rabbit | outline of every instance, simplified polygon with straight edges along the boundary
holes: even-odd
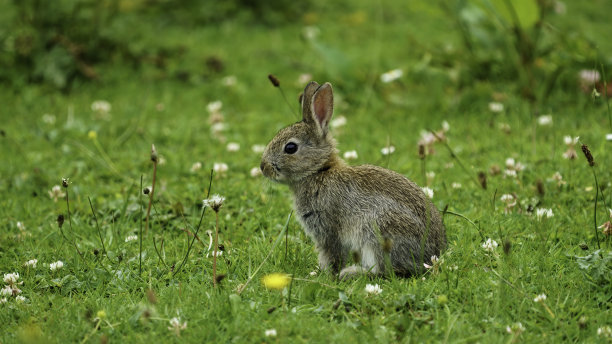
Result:
[[[343,279],[355,277],[360,274],[375,275],[388,275],[391,271],[387,266],[389,261],[395,275],[408,277],[423,271],[423,263],[429,262],[430,257],[439,255],[446,245],[446,233],[440,213],[420,187],[399,173],[373,165],[350,166],[339,157],[335,142],[329,130],[329,123],[333,113],[333,91],[330,82],[320,85],[312,80],[305,88],[301,98],[303,120],[279,131],[264,150],[260,167],[264,176],[273,181],[288,185],[294,196],[295,212],[306,233],[314,242],[317,250],[320,269],[329,271]],[[344,267],[351,258],[360,264]]]

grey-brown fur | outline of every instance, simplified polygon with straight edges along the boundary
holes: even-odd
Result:
[[[296,213],[306,232],[314,241],[319,253],[319,263],[322,270],[328,269],[345,277],[364,272],[385,274],[385,254],[381,242],[386,239],[391,239],[390,262],[396,274],[407,275],[416,273],[446,246],[445,230],[439,212],[430,200],[416,184],[396,172],[372,165],[350,166],[338,157],[335,142],[328,131],[328,124],[333,112],[333,92],[329,82],[321,86],[313,81],[306,86],[302,99],[303,120],[281,130],[267,146],[262,157],[261,169],[267,178],[289,185],[294,194]],[[357,252],[362,264],[345,267],[353,250]],[[297,151],[291,154],[284,151],[289,141],[297,145]]]

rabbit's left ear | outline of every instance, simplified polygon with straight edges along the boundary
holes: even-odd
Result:
[[[311,113],[315,123],[319,130],[318,130],[323,138],[327,134],[329,122],[331,119],[333,112],[333,91],[330,83],[327,82],[319,87],[316,91],[312,99],[311,109]]]

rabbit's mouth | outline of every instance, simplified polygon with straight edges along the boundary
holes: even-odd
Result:
[[[283,174],[281,174],[281,170],[279,166],[275,163],[274,162],[270,163],[269,163],[262,161],[260,168],[264,176],[273,181],[277,182],[281,182],[285,179]]]

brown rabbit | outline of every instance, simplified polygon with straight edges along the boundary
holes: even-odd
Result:
[[[385,274],[385,252],[389,253],[391,265],[396,274],[406,276],[419,272],[432,256],[438,255],[446,245],[445,229],[439,212],[420,187],[402,175],[390,170],[371,165],[349,166],[337,154],[335,143],[328,128],[333,111],[333,93],[331,84],[327,83],[321,86],[315,82],[311,82],[306,86],[301,100],[303,120],[281,130],[266,147],[262,157],[261,168],[264,175],[274,181],[289,185],[295,197],[294,204],[296,213],[306,232],[314,241],[319,254],[319,265],[322,270],[328,269],[344,278],[360,273]],[[352,252],[362,265],[344,266]]]

